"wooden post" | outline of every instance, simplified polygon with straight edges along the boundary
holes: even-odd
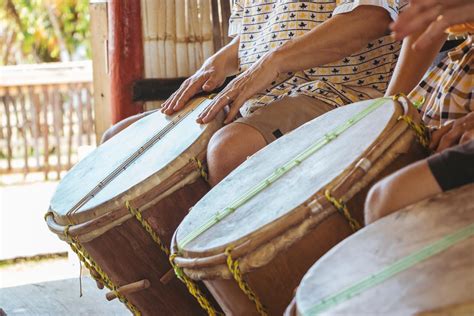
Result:
[[[112,122],[115,123],[125,118],[143,111],[143,103],[132,102],[132,89],[134,80],[143,79],[144,65],[140,1],[127,1],[111,0],[108,7],[109,19],[109,48],[111,100],[111,106]]]
[[[90,13],[91,40],[92,50],[93,78],[93,85],[95,128],[96,141],[98,145],[103,133],[112,125],[110,98],[110,78],[108,52],[108,0],[91,0],[89,5]]]

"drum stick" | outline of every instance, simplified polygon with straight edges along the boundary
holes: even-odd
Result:
[[[133,293],[149,288],[151,284],[148,279],[144,279],[142,280],[128,284],[118,288],[117,290],[120,294],[125,295]],[[117,298],[116,293],[112,292],[108,292],[106,295],[106,299],[109,301],[113,300],[113,299]]]

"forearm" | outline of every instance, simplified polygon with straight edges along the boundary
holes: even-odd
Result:
[[[275,61],[279,73],[294,72],[334,62],[350,55],[358,51],[364,47],[371,41],[387,34],[389,24],[391,20],[388,12],[382,8],[374,6],[360,6],[351,12],[337,15],[328,20],[305,34],[286,43],[279,48],[270,53]]]
[[[239,35],[238,37],[233,38],[232,41],[222,48],[208,59],[205,63],[210,63],[217,62],[225,66],[224,70],[227,76],[235,75],[238,71],[238,54],[240,39]]]
[[[374,221],[406,206],[415,203],[438,193],[442,191],[429,166],[427,160],[421,160],[402,169],[381,180],[372,187],[367,197],[365,205],[365,217],[366,225]]]
[[[414,51],[411,47],[421,34],[420,32],[404,39],[400,55],[391,80],[385,94],[387,96],[394,95],[400,93],[409,94],[416,86],[420,81],[437,55],[446,39],[446,35],[437,38],[425,49],[421,49]]]

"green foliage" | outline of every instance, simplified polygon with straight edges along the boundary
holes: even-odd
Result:
[[[90,58],[90,34],[89,25],[90,19],[87,0],[0,0],[0,19],[8,22],[8,28],[16,31],[16,44],[21,48],[24,58],[28,62],[40,62],[63,61],[66,59],[79,59]]]

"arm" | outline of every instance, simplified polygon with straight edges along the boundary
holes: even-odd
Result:
[[[238,57],[239,37],[237,36],[232,41],[206,60],[200,69],[192,76],[185,80],[179,89],[169,98],[162,104],[162,112],[169,115],[184,108],[187,103],[193,96],[202,91],[210,92],[222,85],[227,77],[236,74],[238,70]]]
[[[326,64],[337,61],[356,52],[365,47],[367,43],[388,34],[388,27],[391,20],[387,11],[380,7],[374,6],[360,6],[353,11],[335,16],[305,34],[286,43],[271,53],[273,62],[277,68],[278,73],[294,72]]]
[[[223,107],[232,104],[226,120],[226,124],[231,121],[245,102],[257,93],[268,87],[272,81],[276,79],[280,73],[294,72],[333,62],[360,50],[370,41],[387,34],[390,18],[389,13],[380,7],[372,6],[361,6],[350,12],[337,15],[326,21],[307,33],[286,43],[279,48],[267,53],[256,63],[232,82],[215,98],[213,102],[198,118],[198,123],[206,123],[212,120]]]
[[[404,39],[399,58],[396,65],[394,72],[386,92],[385,95],[390,96],[399,93],[409,94],[421,80],[438,53],[446,39],[446,35],[443,34],[439,36],[427,47],[423,49],[419,49],[415,51],[412,47],[413,43],[416,42],[421,33],[414,34]]]
[[[369,192],[365,205],[365,220],[366,224],[370,224],[380,218],[388,215],[399,209],[436,194],[442,191],[436,179],[433,175],[426,159],[410,165],[383,179],[374,185]]]
[[[414,42],[413,46],[415,50],[419,49],[423,49],[431,45],[437,38],[443,34],[448,27],[461,23],[474,22],[474,1],[470,0],[410,0],[410,4],[408,7],[391,26],[396,39],[402,39],[407,36],[416,32],[422,32],[417,41]]]

